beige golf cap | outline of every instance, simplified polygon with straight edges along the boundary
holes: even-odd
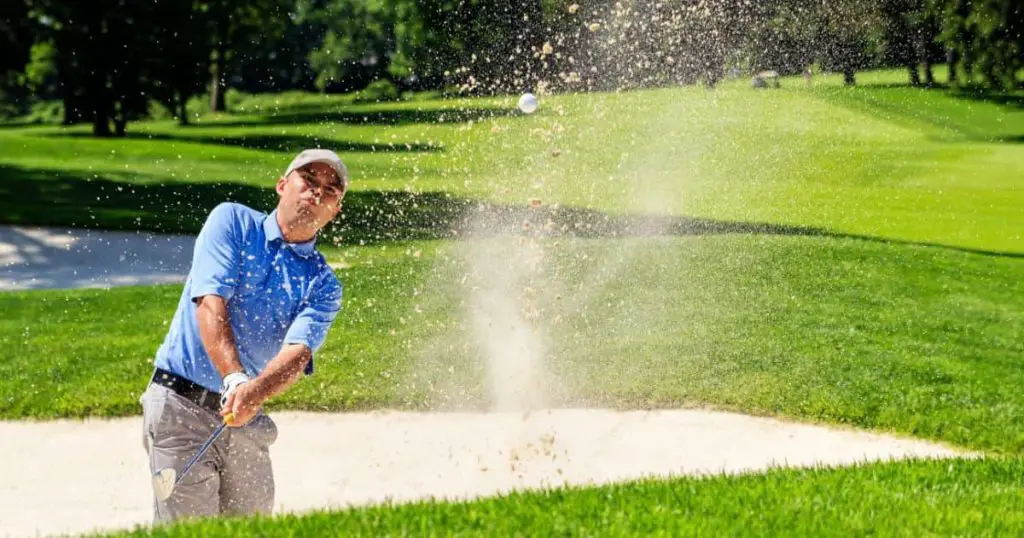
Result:
[[[299,153],[288,166],[284,173],[285,177],[289,175],[292,171],[312,163],[320,162],[329,165],[334,170],[341,181],[345,189],[347,190],[349,182],[348,172],[346,167],[338,155],[334,151],[323,149],[306,149]]]

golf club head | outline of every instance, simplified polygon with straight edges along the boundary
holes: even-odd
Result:
[[[154,473],[152,480],[153,484],[154,492],[158,499],[162,501],[170,497],[174,489],[176,478],[176,471],[172,468],[163,468]]]

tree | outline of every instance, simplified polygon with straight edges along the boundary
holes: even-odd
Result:
[[[30,52],[35,30],[35,21],[30,17],[32,6],[29,0],[4,0],[0,5],[0,48],[3,52],[0,56],[0,106],[0,113],[16,114],[23,111],[27,94],[24,87],[19,80],[21,73],[30,59]]]
[[[921,71],[924,71],[924,82],[928,87],[934,84],[934,78],[931,65],[932,57],[936,54],[935,45],[937,30],[935,20],[927,8],[925,0],[882,0],[880,4],[882,20],[886,59],[889,63],[904,66],[908,71],[910,84],[916,86],[921,84]]]
[[[196,72],[202,69],[191,65],[195,60],[195,33],[190,33],[190,4],[185,0],[155,0],[144,2],[129,0],[97,0],[87,4],[74,0],[46,0],[39,5],[43,30],[38,37],[40,43],[51,42],[64,105],[65,125],[86,121],[92,122],[94,136],[124,136],[128,122],[147,116],[151,96],[168,103],[176,99],[181,104],[196,91]]]
[[[303,21],[318,25],[326,29],[321,44],[309,52],[309,63],[317,75],[315,86],[322,91],[329,89],[351,90],[361,88],[373,79],[387,75],[394,42],[395,14],[393,3],[381,1],[345,0],[333,0],[316,8],[303,12]]]
[[[198,8],[209,25],[212,53],[210,75],[210,108],[215,111],[226,111],[225,93],[230,75],[236,66],[237,52],[240,48],[257,43],[263,40],[279,38],[290,21],[293,15],[289,8],[293,3],[285,0],[199,0]]]
[[[152,19],[155,23],[151,28],[151,42],[156,48],[153,54],[148,54],[138,59],[143,63],[143,74],[148,92],[178,118],[180,124],[184,125],[188,123],[187,103],[190,98],[202,92],[209,72],[210,56],[204,28],[200,21],[201,15],[196,0],[151,0]]]
[[[1011,89],[1021,84],[1017,77],[1024,65],[1024,6],[1016,0],[934,0],[929,4],[929,11],[935,18],[939,33],[938,40],[952,52],[957,61],[957,66],[967,74],[969,82],[977,73],[987,87],[995,89]]]
[[[47,0],[42,9],[57,52],[57,65],[61,84],[64,89],[65,123],[74,123],[84,118],[92,122],[94,136],[124,135],[127,122],[145,114],[148,104],[142,84],[140,59],[147,55],[148,35],[139,32],[135,27],[148,28],[153,22],[148,11],[150,4],[120,0],[97,0],[86,5],[75,0]]]

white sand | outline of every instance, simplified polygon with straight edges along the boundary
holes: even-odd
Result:
[[[140,232],[117,232],[81,229],[0,226],[0,291],[7,290],[70,288],[108,288],[113,286],[158,284],[184,281],[191,261],[194,237],[182,235],[162,235]]]
[[[861,461],[915,457],[955,457],[959,453],[935,444],[860,432],[839,430],[726,413],[690,410],[618,412],[603,410],[560,410],[525,413],[477,414],[462,413],[432,414],[385,412],[349,414],[275,413],[281,436],[272,449],[278,489],[277,512],[370,503],[390,499],[400,501],[431,497],[464,498],[517,489],[617,481],[655,475],[756,471],[777,465],[846,464]],[[0,423],[0,507],[0,536],[30,536],[129,527],[150,521],[151,492],[139,418],[111,420]]]

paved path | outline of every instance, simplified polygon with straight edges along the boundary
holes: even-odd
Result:
[[[194,237],[178,235],[162,235],[140,232],[116,232],[95,230],[0,226],[0,291],[13,290],[71,288],[103,288],[126,285],[144,285],[184,281],[190,264]]]

